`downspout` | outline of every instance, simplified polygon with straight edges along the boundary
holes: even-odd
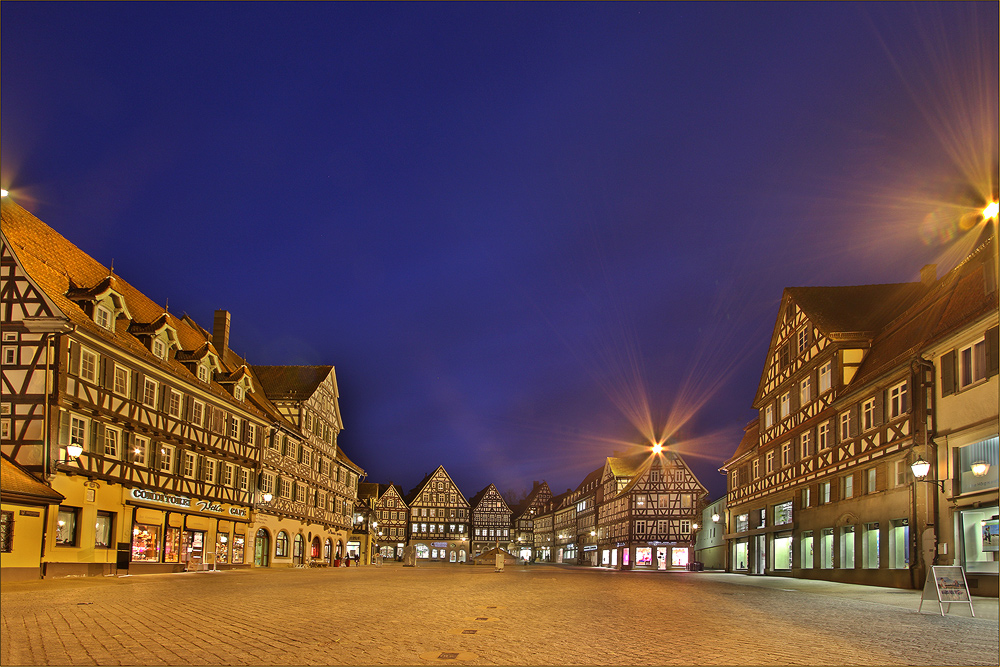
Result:
[[[938,563],[937,549],[940,539],[937,517],[939,509],[938,476],[938,454],[934,435],[936,431],[936,417],[933,409],[934,395],[934,365],[929,361],[917,355],[911,361],[910,366],[914,389],[913,412],[914,428],[914,439],[911,450],[918,445],[916,436],[920,434],[920,446],[926,446],[931,464],[929,479],[935,480],[933,492],[928,488],[927,493],[933,495],[930,519],[925,526],[932,528],[934,540],[931,562],[926,564],[927,568]],[[911,532],[911,553],[912,563],[916,564],[922,554],[923,531],[917,532],[917,480],[913,479],[911,483],[912,516],[913,528]],[[911,587],[918,588],[915,568],[910,567]],[[926,378],[930,371],[930,380]]]

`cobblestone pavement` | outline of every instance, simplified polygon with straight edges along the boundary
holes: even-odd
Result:
[[[53,580],[4,584],[0,596],[0,662],[4,664],[282,665],[369,664],[418,665],[468,664],[557,665],[739,664],[768,665],[956,665],[998,664],[997,600],[976,599],[977,618],[971,618],[967,605],[956,605],[942,618],[935,602],[924,604],[924,614],[917,613],[921,592],[725,574],[626,572],[547,566],[510,567],[498,574],[490,567],[424,565],[417,568],[386,566],[318,570],[258,570]]]

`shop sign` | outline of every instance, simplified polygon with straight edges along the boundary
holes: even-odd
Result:
[[[447,548],[447,545],[448,546],[446,542],[432,542],[431,545],[432,547],[441,548]]]
[[[583,547],[583,551],[587,552],[590,551],[595,551],[599,548],[595,545],[587,545]]]
[[[192,500],[191,498],[158,491],[138,488],[128,490],[128,499],[146,504],[168,507],[174,509],[182,508],[192,511],[211,515],[222,516],[238,520],[247,520],[249,515],[248,508],[240,506],[229,505],[207,500]]]

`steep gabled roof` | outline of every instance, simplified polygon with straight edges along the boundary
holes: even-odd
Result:
[[[333,366],[324,365],[320,366],[267,366],[255,365],[254,368],[265,392],[273,400],[288,400],[303,401],[311,397],[319,386],[334,370]]]
[[[510,511],[510,508],[495,485],[491,482],[488,486],[481,490],[469,499],[469,504],[471,508],[475,509],[478,505],[488,493],[492,489],[500,499],[508,511]]]
[[[921,283],[902,283],[852,286],[790,287],[784,290],[804,312],[812,323],[825,335],[831,338],[847,336],[869,338],[917,299],[927,288]]]
[[[455,488],[457,496],[464,503],[468,504],[468,501],[461,492],[458,486],[443,467],[443,465],[439,465],[436,469],[429,473],[420,481],[416,487],[410,491],[404,499],[407,504],[411,506],[427,484],[439,471],[445,476],[450,484]]]
[[[587,486],[595,482],[599,484],[604,472],[604,466],[601,466],[588,474],[575,490],[579,492],[585,490]]]
[[[45,505],[59,504],[66,498],[36,478],[28,471],[4,455],[0,454],[0,492],[5,502],[24,503],[35,505],[47,504]]]
[[[129,329],[132,322],[155,323],[157,327],[169,326],[177,335],[177,340],[182,350],[199,350],[208,342],[205,330],[198,326],[188,317],[179,318],[169,313],[128,282],[94,259],[8,197],[0,200],[0,231],[26,273],[48,299],[77,330],[95,339],[102,340],[185,382],[199,382],[179,359],[158,359]],[[95,298],[111,289],[125,300],[123,312],[128,316],[116,319],[113,331],[101,327],[86,314],[77,301]],[[204,386],[219,399],[234,405],[246,405],[238,402],[216,382]],[[230,364],[231,357],[227,354],[224,371],[237,368],[239,363]],[[253,413],[257,408],[249,406],[248,410]]]
[[[755,418],[744,427],[744,434],[735,452],[724,464],[719,470],[724,472],[727,471],[729,466],[736,462],[749,453],[754,451],[759,441],[759,418]]]
[[[605,470],[609,470],[614,477],[632,477],[651,460],[651,454],[647,453],[641,453],[623,457],[607,457]]]

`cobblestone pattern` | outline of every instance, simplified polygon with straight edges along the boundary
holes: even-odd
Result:
[[[511,567],[498,574],[491,567],[431,566],[404,568],[394,564],[379,568],[237,571],[58,580],[5,584],[0,595],[0,664],[287,665],[365,664],[738,665],[997,665],[999,648],[995,600],[984,618],[971,618],[967,609],[941,617],[934,602],[918,615],[920,591],[901,591],[891,604],[863,599],[865,593],[839,595],[830,585],[811,591],[796,580],[777,580],[761,587],[738,575],[621,572],[541,566]]]

